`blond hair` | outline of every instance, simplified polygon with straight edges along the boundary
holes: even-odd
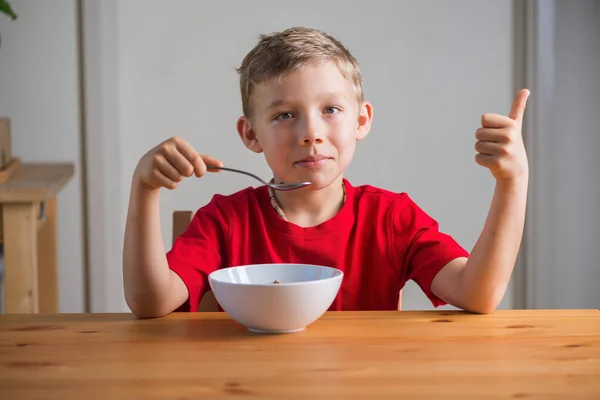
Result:
[[[251,117],[251,108],[250,104],[254,86],[272,78],[280,78],[308,64],[320,64],[326,62],[334,62],[344,77],[351,80],[354,86],[356,98],[359,105],[363,103],[364,97],[361,73],[357,61],[347,49],[337,40],[323,31],[302,27],[293,27],[280,32],[260,35],[259,43],[246,55],[237,71],[240,75],[240,86],[243,112],[246,117]]]

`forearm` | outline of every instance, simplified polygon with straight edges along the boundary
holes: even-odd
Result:
[[[161,233],[159,205],[159,190],[144,190],[141,185],[134,182],[131,189],[130,201],[126,224],[123,253],[123,271],[124,287],[126,300],[133,313],[140,317],[152,317],[161,316],[169,312],[169,302],[171,283],[171,272],[168,267]]]
[[[518,180],[510,181],[497,181],[492,201],[484,227],[476,244],[472,250],[469,258],[460,276],[460,284],[464,298],[464,302],[468,309],[479,312],[490,312],[497,307],[505,292],[516,261],[523,233],[526,207],[528,175]]]

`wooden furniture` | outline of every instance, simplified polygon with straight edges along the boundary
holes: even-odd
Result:
[[[5,183],[14,173],[19,167],[21,163],[19,158],[11,158],[11,160],[5,166],[0,169],[0,184]]]
[[[218,399],[241,398],[274,399],[592,399],[600,399],[600,312],[596,310],[532,310],[528,311],[498,311],[485,316],[453,311],[329,312],[301,332],[281,335],[264,335],[252,333],[222,313],[173,313],[164,318],[140,320],[129,314],[0,315],[0,399],[39,399]]]
[[[178,236],[184,233],[193,217],[193,213],[191,211],[184,210],[180,211],[174,211],[172,218],[172,245]],[[208,291],[203,297],[199,305],[198,311],[218,311],[218,304],[212,291]],[[400,290],[398,306],[398,310],[402,310],[402,292]]]
[[[22,163],[5,183],[0,184],[0,232],[0,239],[3,243],[5,271],[4,283],[5,287],[5,313],[58,313],[57,240],[56,195],[71,178],[74,172],[73,164],[40,164]]]

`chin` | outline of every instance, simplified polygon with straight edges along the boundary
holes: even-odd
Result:
[[[295,167],[291,170],[286,171],[285,173],[277,174],[279,181],[290,182],[303,182],[308,181],[312,182],[312,185],[306,187],[307,190],[319,190],[327,187],[340,178],[343,172],[340,172],[338,168],[332,168],[329,165],[329,168],[309,169],[307,168]]]
[[[324,176],[319,174],[315,174],[310,177],[306,177],[306,180],[311,181],[313,184],[307,187],[308,190],[320,190],[326,188],[338,180],[341,174],[330,175],[328,174]]]

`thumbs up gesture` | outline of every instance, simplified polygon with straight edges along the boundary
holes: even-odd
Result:
[[[522,89],[517,93],[508,117],[502,115],[486,113],[481,117],[481,128],[477,129],[475,149],[477,153],[475,159],[477,163],[489,169],[496,180],[509,181],[528,176],[528,162],[522,135],[522,122],[527,100],[530,93],[527,89]]]

